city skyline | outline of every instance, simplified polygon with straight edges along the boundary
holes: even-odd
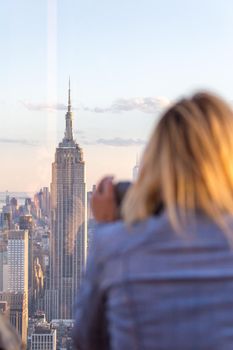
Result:
[[[141,154],[152,127],[157,119],[160,112],[169,102],[184,94],[192,92],[200,88],[215,91],[231,101],[233,94],[231,83],[233,73],[230,69],[233,56],[233,50],[231,40],[233,33],[233,3],[226,0],[214,2],[210,0],[188,3],[184,0],[164,1],[145,0],[145,2],[128,0],[115,3],[104,0],[100,2],[68,0],[64,2],[59,0],[41,1],[33,4],[28,0],[16,1],[10,0],[1,4],[0,21],[2,28],[0,32],[0,40],[4,49],[1,56],[0,107],[1,128],[0,133],[0,154],[2,165],[2,171],[0,181],[0,191],[26,191],[33,192],[44,186],[49,186],[51,179],[50,165],[53,159],[53,151],[62,137],[64,124],[63,117],[66,101],[65,89],[70,74],[73,95],[75,139],[85,151],[87,167],[87,187],[89,191],[102,175],[110,172],[120,178],[130,179],[137,154]]]
[[[0,301],[1,311],[20,335],[24,344],[30,349],[46,346],[52,350],[59,348],[61,344],[68,350],[72,350],[72,340],[71,335],[74,319],[74,306],[79,290],[85,267],[87,255],[87,211],[85,173],[85,160],[82,148],[74,141],[70,80],[69,81],[67,110],[65,114],[65,130],[63,138],[55,149],[55,158],[52,164],[52,173],[51,188],[44,187],[31,198],[25,197],[22,204],[23,197],[12,196],[8,193],[5,198],[5,205],[1,208],[0,219],[1,248],[0,257]]]

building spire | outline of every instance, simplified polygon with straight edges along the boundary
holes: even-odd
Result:
[[[70,82],[70,78],[69,76],[69,81],[68,98],[68,109],[66,115],[66,123],[65,138],[63,138],[67,141],[73,141],[73,136],[72,123],[72,119],[71,102],[71,95]]]
[[[68,98],[68,110],[70,113],[71,109],[71,104],[70,89],[70,75],[69,78],[69,83]]]

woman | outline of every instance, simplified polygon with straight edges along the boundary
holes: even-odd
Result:
[[[76,325],[74,338],[77,349],[86,350],[104,349],[119,350],[192,349],[233,350],[233,342],[233,214],[233,113],[229,106],[219,98],[207,93],[199,93],[188,99],[181,99],[162,116],[151,137],[145,151],[138,180],[129,190],[123,204],[122,211],[123,221],[114,222],[117,216],[112,179],[106,178],[99,185],[93,199],[93,211],[97,221],[102,222],[97,230],[84,281],[81,290],[77,307]],[[163,210],[158,215],[158,210],[162,205]]]

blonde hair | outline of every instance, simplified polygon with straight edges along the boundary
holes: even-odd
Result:
[[[199,93],[188,99],[182,99],[168,109],[161,118],[152,134],[144,153],[138,179],[128,192],[122,207],[122,215],[127,224],[131,224],[145,219],[156,211],[162,203],[166,210],[170,221],[174,228],[179,229],[182,217],[187,216],[191,212],[201,211],[220,225],[223,224],[222,213],[233,214],[233,113],[229,105],[219,98],[208,93]]]

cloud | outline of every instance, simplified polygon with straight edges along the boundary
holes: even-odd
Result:
[[[0,138],[0,143],[5,144],[13,144],[27,146],[33,146],[33,147],[37,146],[37,142],[23,139],[14,139]]]
[[[85,111],[96,113],[108,113],[106,112],[114,113],[118,113],[132,111],[138,111],[150,114],[153,114],[160,111],[170,105],[170,101],[165,97],[137,97],[135,98],[121,98],[116,100],[108,107],[98,107],[91,108],[87,106],[76,107],[72,106],[72,110],[77,110],[81,109]],[[67,111],[67,105],[60,103],[51,104],[45,103],[34,103],[26,101],[20,101],[29,111]]]
[[[25,101],[21,101],[22,103],[28,110],[33,111],[50,111],[63,110],[67,110],[67,106],[64,104],[55,104],[37,103],[33,103]]]
[[[47,111],[51,112],[56,111],[67,111],[67,105],[60,103],[53,104],[43,103],[34,103],[25,101],[21,101],[22,104],[30,111]],[[77,110],[78,108],[72,106],[72,110]]]
[[[100,107],[91,108],[87,107],[82,107],[86,111],[90,111],[96,113],[104,113],[109,112],[114,113],[118,113],[137,110],[138,111],[150,114],[153,114],[167,107],[170,103],[170,102],[167,98],[163,97],[138,97],[136,98],[132,98],[128,99],[124,98],[118,99],[112,103],[109,107],[104,108]]]
[[[133,146],[138,146],[145,145],[146,141],[145,141],[141,139],[133,139],[131,138],[127,139],[116,137],[117,138],[107,139],[101,138],[95,141],[96,144],[100,144],[108,146],[124,147]]]
[[[119,147],[137,146],[141,146],[146,144],[146,141],[143,140],[138,138],[135,139],[131,138],[127,138],[115,137],[110,139],[104,138],[94,139],[94,140],[89,138],[83,130],[74,130],[74,135],[78,136],[77,137],[77,141],[84,145],[101,145]]]

